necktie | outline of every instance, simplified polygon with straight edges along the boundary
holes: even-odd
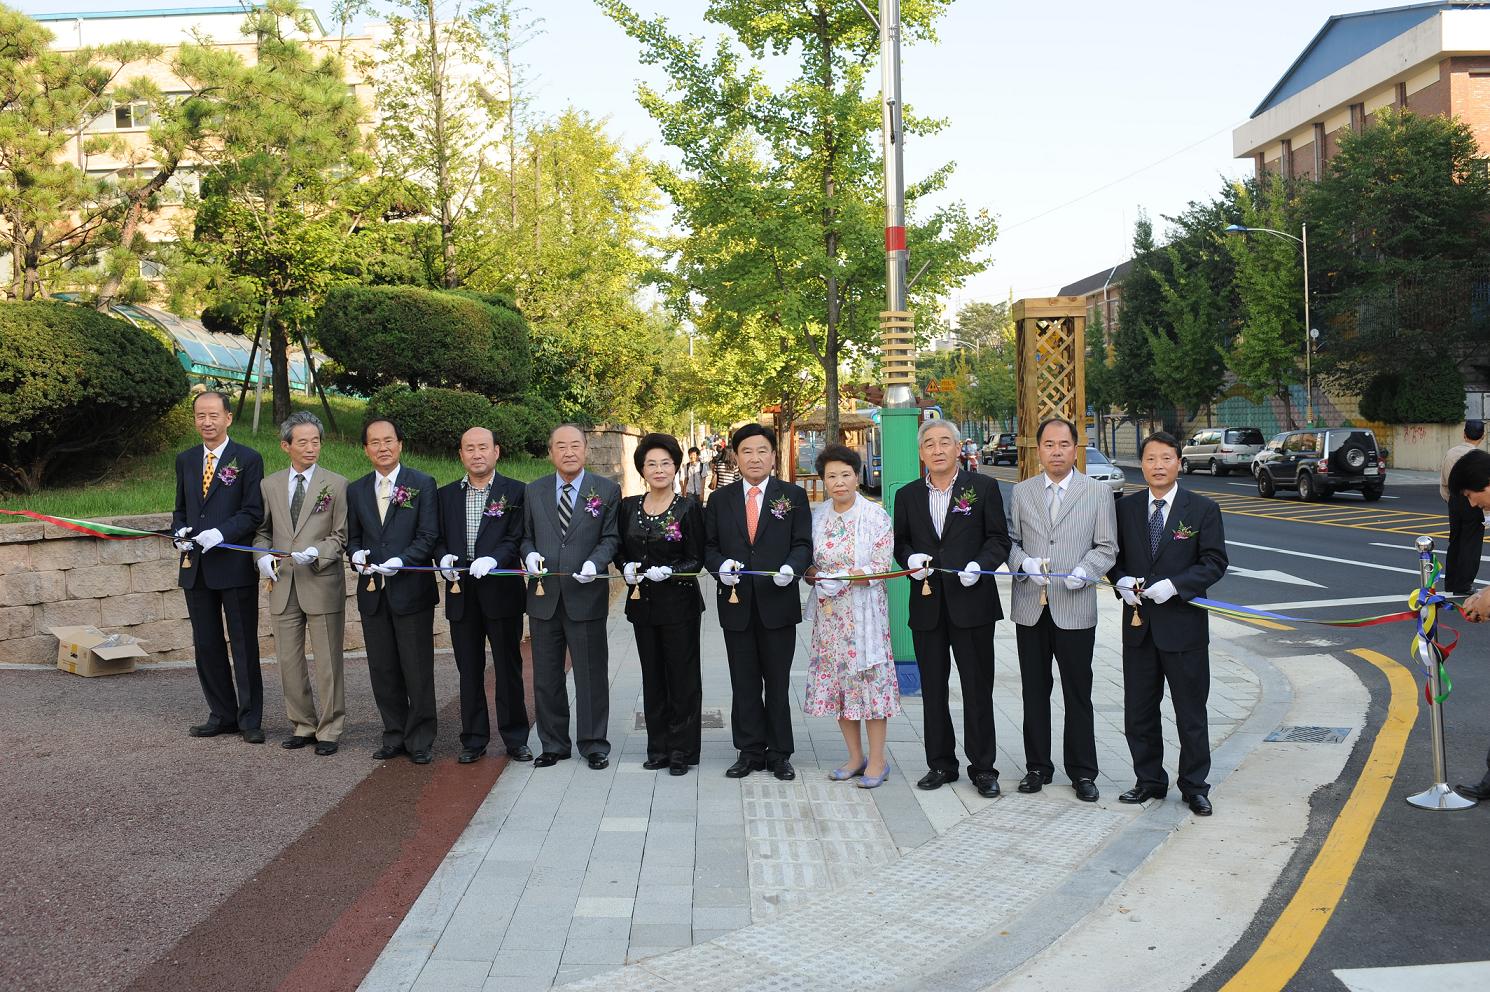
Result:
[[[385,522],[391,498],[392,483],[390,478],[384,477],[379,479],[378,508],[380,522]]]
[[[1163,509],[1166,501],[1162,499],[1157,499],[1152,501],[1154,509],[1149,519],[1149,535],[1151,554],[1151,558],[1156,557],[1161,540],[1164,526],[1164,520]]]
[[[751,487],[748,491],[745,510],[748,537],[752,545],[755,540],[759,518],[759,509],[756,501],[762,490],[758,487]]]
[[[306,480],[304,474],[296,473],[295,478],[295,486],[290,505],[292,526],[298,526],[299,519],[305,499]]]
[[[204,498],[206,497],[214,474],[215,460],[215,455],[209,451],[206,455],[202,480],[202,486],[201,491]]]
[[[558,511],[561,533],[566,535],[570,525],[574,503],[573,498],[573,486],[569,483],[564,483],[562,489],[558,507]]]
[[[1049,516],[1053,523],[1060,511],[1062,498],[1062,491],[1059,485],[1055,483],[1047,483],[1047,505]]]

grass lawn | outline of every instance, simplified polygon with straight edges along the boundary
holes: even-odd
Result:
[[[175,499],[174,460],[178,452],[201,442],[194,431],[187,430],[167,450],[151,455],[120,460],[93,483],[48,489],[30,496],[0,494],[0,507],[33,511],[51,515],[89,519],[114,516],[171,512]],[[365,401],[345,397],[331,397],[331,405],[341,431],[333,432],[328,424],[319,464],[352,480],[365,474],[372,469],[360,445],[360,429]],[[257,449],[264,457],[266,475],[288,466],[288,456],[280,449],[277,426],[268,416],[261,416],[260,431],[252,433],[251,396],[242,419],[236,420],[229,432],[231,439]],[[405,450],[404,464],[432,475],[441,485],[460,478],[465,472],[455,455],[440,457]],[[550,462],[521,453],[513,456],[504,452],[497,470],[510,477],[529,482],[551,470]],[[295,410],[309,410],[325,420],[319,401],[297,395],[292,402]],[[22,517],[0,517],[0,524],[28,522]]]

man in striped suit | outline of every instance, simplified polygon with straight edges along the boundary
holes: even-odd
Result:
[[[1052,656],[1059,668],[1065,707],[1062,762],[1078,798],[1089,803],[1099,799],[1092,696],[1092,662],[1097,616],[1096,590],[1091,581],[1106,574],[1115,562],[1117,547],[1114,500],[1108,488],[1075,470],[1078,432],[1071,422],[1056,417],[1042,422],[1037,431],[1037,452],[1043,472],[1016,485],[1013,490],[1011,544],[1008,564],[1016,576],[1011,597],[1022,684],[1026,773],[1017,790],[1033,794],[1052,781],[1050,696],[1053,688]],[[1052,581],[1050,572],[1067,577]]]

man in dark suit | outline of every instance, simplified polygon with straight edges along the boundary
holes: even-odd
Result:
[[[1136,785],[1118,797],[1122,803],[1137,803],[1165,797],[1169,782],[1164,768],[1160,707],[1166,681],[1169,686],[1180,743],[1178,786],[1195,815],[1212,815],[1208,782],[1210,754],[1206,705],[1209,690],[1208,613],[1186,601],[1207,595],[1209,586],[1223,577],[1228,566],[1222,517],[1215,501],[1177,486],[1182,446],[1171,434],[1157,431],[1144,440],[1140,453],[1147,491],[1122,498],[1117,503],[1118,557],[1109,575],[1125,604],[1122,627],[1123,641],[1125,731],[1134,763]]]
[[[980,795],[991,798],[999,795],[993,703],[995,622],[1004,616],[994,579],[978,573],[995,569],[1008,558],[1011,542],[1000,489],[993,478],[959,469],[960,433],[954,424],[941,419],[923,422],[918,431],[918,449],[928,473],[923,481],[906,484],[894,498],[895,559],[912,572],[908,617],[922,683],[925,747],[929,771],[916,785],[928,791],[959,779],[955,732],[950,714],[949,683],[952,659],[955,654],[963,696],[964,741],[969,776]],[[958,568],[955,578],[931,568]]]
[[[463,434],[459,454],[468,474],[439,490],[440,535],[435,551],[445,582],[445,604],[460,685],[462,763],[473,763],[485,754],[490,736],[490,718],[486,700],[485,677],[488,642],[492,650],[498,730],[510,759],[518,761],[533,760],[527,741],[530,729],[526,709],[520,649],[523,624],[524,592],[521,577],[489,575],[493,570],[518,568],[523,526],[524,485],[494,471],[501,452],[491,429],[475,426]],[[464,577],[457,569],[469,570]]]
[[[526,602],[530,623],[536,717],[542,750],[534,767],[548,767],[572,756],[564,660],[567,652],[571,659],[576,691],[576,734],[579,750],[593,770],[607,768],[610,745],[607,737],[609,692],[606,622],[609,603],[608,583],[595,580],[609,568],[619,546],[618,514],[621,494],[615,482],[585,470],[586,438],[579,426],[567,424],[555,428],[549,439],[550,459],[556,471],[529,484],[524,499],[524,533],[521,549],[530,584]],[[566,574],[559,577],[546,576],[550,569]]]
[[[247,743],[262,743],[263,689],[258,646],[258,591],[252,554],[213,550],[220,544],[250,545],[264,514],[261,493],[263,462],[258,452],[232,441],[226,434],[233,420],[227,395],[209,390],[194,397],[194,422],[203,443],[179,454],[176,460],[176,492],[172,526],[181,556],[179,578],[191,623],[197,671],[209,709],[207,721],[189,728],[190,736],[203,737],[239,732]],[[232,665],[229,661],[228,642],[232,648]]]
[[[812,512],[803,488],[770,476],[776,460],[776,436],[771,429],[752,422],[736,430],[730,444],[743,479],[718,489],[705,507],[705,562],[709,571],[718,573],[717,609],[724,636],[732,686],[731,734],[740,757],[725,773],[735,779],[768,767],[779,780],[794,780],[789,678],[802,610],[797,580],[812,565]],[[738,576],[740,570],[774,572],[771,576]]]
[[[364,632],[372,690],[384,724],[383,745],[372,754],[379,761],[407,753],[415,764],[429,764],[436,732],[436,705],[433,682],[433,624],[438,595],[434,573],[399,570],[404,566],[428,566],[439,534],[435,479],[401,464],[402,436],[395,423],[382,418],[363,425],[362,445],[375,470],[348,485],[348,549],[355,572],[358,608]]]

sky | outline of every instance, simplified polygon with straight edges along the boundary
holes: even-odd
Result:
[[[944,198],[992,212],[1001,233],[989,252],[992,265],[945,301],[950,316],[965,302],[1043,296],[1127,258],[1135,218],[1144,210],[1162,234],[1163,218],[1214,195],[1226,179],[1251,174],[1252,164],[1232,159],[1231,130],[1247,118],[1330,15],[1394,5],[1388,0],[1254,0],[1244,3],[1149,0],[1128,4],[1074,0],[1032,3],[1027,0],[956,0],[938,28],[939,43],[904,48],[902,94],[913,112],[950,120],[943,132],[906,144],[906,178],[911,182],[950,160],[958,166]],[[637,45],[587,0],[528,0],[527,7],[544,23],[518,59],[537,80],[537,110],[552,114],[574,107],[608,119],[613,135],[658,157],[668,157],[656,127],[634,99],[637,81],[664,84],[660,70],[639,64]],[[706,0],[630,0],[643,16],[663,15],[683,33],[713,38],[718,30],[701,20]],[[188,7],[194,0],[2,0],[28,12]],[[332,0],[309,0],[330,28]]]

